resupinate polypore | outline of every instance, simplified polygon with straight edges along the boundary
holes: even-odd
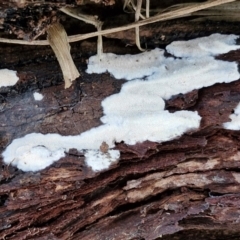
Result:
[[[4,87],[11,86],[15,85],[19,79],[17,75],[16,71],[11,70],[7,69],[0,69],[0,87]]]
[[[103,125],[91,129],[77,136],[61,136],[57,134],[48,134],[32,133],[13,141],[3,153],[4,162],[15,166],[24,171],[37,171],[43,169],[63,157],[70,148],[75,148],[85,153],[85,163],[95,171],[100,171],[107,168],[119,159],[120,155],[119,151],[112,149],[116,142],[123,141],[127,144],[135,144],[146,140],[160,142],[174,139],[189,131],[198,129],[201,119],[197,112],[183,110],[171,113],[165,109],[165,100],[177,94],[182,94],[218,83],[235,81],[239,79],[237,63],[217,60],[213,56],[240,48],[236,43],[237,35],[230,35],[212,34],[213,35],[188,41],[180,41],[174,42],[167,46],[166,50],[173,57],[165,57],[164,50],[156,49],[135,55],[124,55],[120,56],[110,53],[102,54],[101,59],[95,55],[89,59],[87,73],[102,73],[107,71],[117,79],[125,78],[128,82],[123,85],[121,91],[104,99],[102,103],[104,115],[101,119]],[[109,147],[108,152],[100,152],[100,146],[104,141]]]

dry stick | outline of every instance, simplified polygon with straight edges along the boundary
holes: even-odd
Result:
[[[142,19],[146,19],[141,13],[142,4],[142,0],[137,0],[137,4],[136,6],[133,0],[125,0],[123,10],[124,10],[126,6],[129,6],[129,8],[131,3],[132,8],[135,12],[135,22],[138,22],[140,17]],[[142,48],[141,47],[140,40],[140,36],[139,27],[137,27],[139,26],[135,27],[135,39],[136,45],[140,51],[146,51]],[[147,16],[147,11],[146,14]],[[149,0],[148,1],[149,3]]]
[[[97,16],[89,15],[83,13],[78,9],[74,8],[64,7],[60,9],[60,10],[66,14],[72,17],[93,25],[96,27],[98,32],[101,31],[103,23],[99,20],[98,20]],[[103,52],[103,46],[102,35],[98,35],[97,48],[97,54],[99,58],[100,59]]]
[[[150,0],[146,0],[146,18],[149,18],[151,16],[149,15],[150,9]]]
[[[98,36],[101,35],[105,35],[117,32],[125,31],[134,28],[138,26],[142,26],[160,21],[163,21],[181,17],[192,13],[197,11],[216,6],[223,4],[233,2],[237,0],[212,0],[204,3],[200,3],[193,6],[189,6],[169,12],[162,14],[157,15],[146,19],[123,26],[115,28],[103,30],[102,31],[94,32],[86,34],[80,34],[68,37],[68,42],[75,42]],[[3,38],[0,38],[0,42],[15,44],[34,45],[49,45],[49,42],[46,40],[36,40],[31,42],[23,40],[15,40]]]
[[[125,0],[123,6],[123,10],[125,10],[125,8],[129,5],[129,1],[131,0]]]
[[[134,28],[137,26],[142,26],[160,21],[163,21],[172,19],[184,16],[188,14],[190,14],[197,11],[212,7],[227,3],[237,1],[235,0],[213,0],[205,3],[196,4],[195,6],[188,6],[181,9],[178,9],[174,11],[154,16],[144,20],[137,22],[132,23],[127,25],[115,28],[103,30],[102,31],[90,33],[82,35],[83,34],[71,36],[70,35],[69,40],[70,42],[74,42],[98,36],[99,34],[104,35],[105,35],[117,32],[124,31]]]
[[[234,17],[240,17],[239,13],[240,7],[240,2],[238,1],[236,2],[235,2],[223,5],[218,6],[208,9],[203,10],[192,14],[193,16],[204,15],[210,15],[208,16],[215,15],[225,15],[231,17],[234,15]]]
[[[141,51],[145,51],[142,47],[141,49],[140,39],[139,26],[138,26],[136,27],[135,28],[135,38],[136,44],[139,50]],[[142,4],[142,0],[137,0],[137,4],[135,14],[135,22],[138,22],[140,16]]]
[[[99,60],[100,60],[102,56],[103,50],[103,42],[102,35],[98,35],[97,48],[98,61]],[[98,32],[102,30],[102,25],[103,23],[97,27]]]
[[[102,24],[100,20],[95,16],[91,15],[89,15],[82,13],[79,9],[67,7],[63,7],[59,10],[70,16],[83,21],[86,23],[87,23],[94,25],[97,29],[98,27],[98,26]]]
[[[136,12],[137,11],[137,7],[134,3],[134,0],[131,0],[130,2],[134,11]],[[139,15],[141,19],[146,19],[141,13],[141,8],[139,14]]]
[[[205,9],[182,16],[185,17],[193,16],[198,17],[189,21],[194,22],[199,21],[203,21],[207,19],[217,21],[225,20],[226,21],[239,21],[240,19],[239,11],[240,9],[240,3],[239,1],[235,1],[227,4],[219,5],[209,8]],[[179,9],[183,7],[189,6],[189,4],[195,5],[194,4],[196,3],[191,2],[190,3],[186,3],[173,5],[167,8],[168,11],[172,11],[174,9]],[[166,9],[161,9],[161,13],[166,12]]]
[[[67,35],[62,25],[58,23],[55,23],[49,27],[48,32],[47,30],[48,36],[48,41],[54,52],[60,65],[63,75],[65,83],[65,88],[67,88],[71,86],[73,80],[74,80],[80,76],[80,75],[72,59],[70,52],[70,44],[69,46]]]

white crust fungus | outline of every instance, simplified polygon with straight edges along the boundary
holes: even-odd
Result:
[[[223,126],[225,129],[234,130],[240,130],[240,103],[239,103],[234,110],[234,113],[229,116],[229,117],[231,120],[231,122],[227,122],[223,124]]]
[[[45,135],[33,133],[22,138],[16,139],[9,145],[3,154],[4,162],[16,166],[24,171],[35,171],[43,169],[55,161],[64,156],[64,151],[74,148],[84,152],[86,164],[94,171],[100,171],[107,168],[121,156],[118,150],[112,150],[116,142],[123,141],[127,144],[134,144],[148,140],[158,142],[168,141],[180,136],[188,131],[194,130],[199,127],[201,118],[197,112],[187,111],[178,111],[171,113],[165,110],[165,100],[176,94],[185,93],[221,82],[230,82],[240,79],[236,62],[227,62],[214,59],[215,55],[240,48],[235,43],[237,36],[215,34],[208,37],[200,38],[188,41],[178,41],[168,45],[166,49],[173,57],[165,57],[163,50],[157,49],[135,55],[127,55],[119,56],[111,53],[103,54],[101,60],[96,56],[90,57],[87,73],[102,73],[108,71],[117,79],[124,78],[131,81],[124,84],[120,92],[106,98],[102,103],[104,115],[101,119],[103,124],[97,128],[93,128],[77,136],[61,136],[57,134],[49,134]],[[99,151],[103,142],[110,148],[105,152]]]
[[[11,86],[15,85],[19,79],[16,73],[18,72],[12,70],[6,69],[0,69],[0,87],[4,87]]]
[[[34,92],[33,96],[36,102],[37,101],[41,101],[42,100],[44,96],[41,94],[37,92]]]

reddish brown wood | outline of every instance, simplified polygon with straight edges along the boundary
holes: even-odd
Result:
[[[229,116],[240,101],[240,80],[227,84],[219,84],[174,97],[166,102],[167,109],[174,111],[181,109],[190,109],[198,112],[202,117],[201,127],[198,131],[186,134],[178,139],[160,144],[147,141],[131,146],[119,142],[116,147],[122,152],[120,161],[107,170],[96,173],[85,165],[83,155],[73,149],[62,159],[46,169],[35,173],[25,173],[11,166],[6,166],[1,159],[0,178],[0,239],[91,239],[95,240],[110,239],[144,239],[148,240],[161,239],[239,239],[240,235],[239,227],[240,155],[240,135],[238,131],[223,130],[222,123],[229,121]],[[21,80],[15,86],[0,88],[0,147],[2,152],[12,140],[32,132],[57,133],[64,135],[76,135],[101,124],[99,119],[102,115],[101,101],[106,97],[119,91],[124,80],[116,81],[108,74],[85,74],[87,57],[96,52],[96,44],[93,40],[72,44],[72,54],[75,64],[81,72],[81,77],[75,81],[72,87],[65,90],[59,66],[49,46],[24,46],[0,44],[0,68],[16,69]],[[208,23],[207,27],[200,23],[193,26],[184,20],[177,20],[150,27],[145,40],[148,46],[157,46],[166,44],[177,39],[186,39],[210,34],[214,32],[239,33],[235,24],[221,23]],[[115,39],[104,39],[104,51],[119,53],[137,53],[136,47],[127,47]],[[223,60],[240,62],[240,50],[217,57]],[[37,90],[44,94],[44,99],[37,103],[33,101],[33,92]],[[122,41],[132,40],[132,35],[121,33]],[[174,27],[180,31],[173,33]],[[119,34],[111,37],[119,39]],[[164,33],[165,39],[161,38]]]

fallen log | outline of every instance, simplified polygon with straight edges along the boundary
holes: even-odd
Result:
[[[160,143],[147,141],[133,145],[129,145],[123,142],[116,143],[116,148],[121,154],[119,161],[113,164],[107,169],[95,172],[86,164],[83,152],[72,149],[62,158],[43,170],[35,172],[24,172],[11,165],[6,165],[1,158],[0,181],[0,239],[152,239],[222,239],[238,239],[240,235],[239,226],[240,155],[239,150],[239,131],[223,129],[223,123],[230,121],[229,117],[240,101],[240,81],[235,81],[230,83],[220,83],[184,94],[179,94],[166,101],[166,109],[172,112],[183,110],[197,111],[202,118],[200,128],[196,131],[186,133],[177,139]],[[87,74],[85,70],[88,57],[96,53],[96,42],[88,40],[72,44],[71,52],[74,61],[81,75],[70,88],[64,90],[64,82],[60,68],[50,46],[23,46],[0,43],[0,68],[9,68],[18,72],[19,82],[13,86],[0,88],[0,137],[1,154],[13,140],[34,132],[46,134],[55,133],[63,135],[78,135],[90,129],[101,125],[100,119],[103,115],[101,103],[106,97],[119,92],[125,80],[117,80],[108,73],[99,74]],[[156,24],[146,32],[148,37],[142,40],[150,47],[164,46],[177,39],[188,39],[207,35],[218,32],[239,34],[239,29],[236,24],[208,22],[195,23],[194,27],[183,19]],[[113,39],[104,39],[104,51],[122,54],[139,52],[136,47],[127,47],[116,39],[120,38],[126,42],[134,38],[133,34],[122,33],[121,38],[117,33]],[[236,50],[216,57],[224,61],[240,61],[240,51]],[[41,101],[37,101],[33,96],[36,91],[44,96]],[[173,34],[173,28],[182,29]]]

